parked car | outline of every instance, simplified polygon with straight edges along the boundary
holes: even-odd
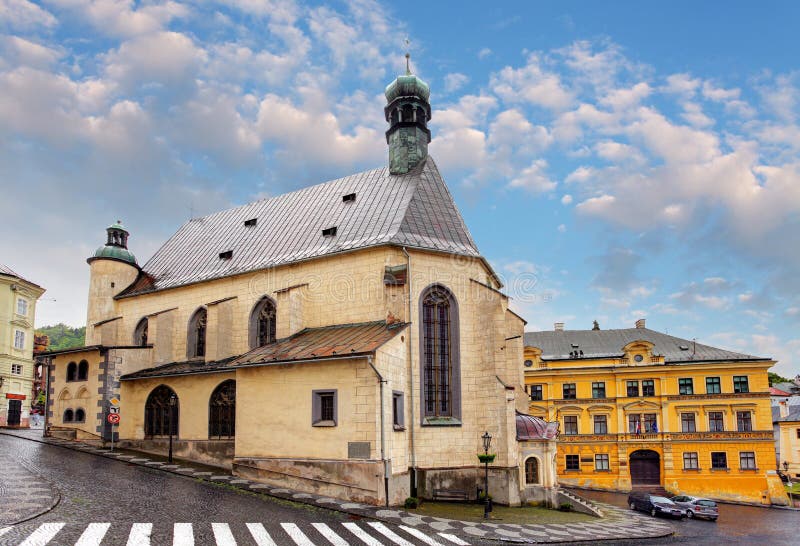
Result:
[[[632,510],[639,510],[647,512],[652,516],[661,515],[677,518],[683,518],[686,514],[685,510],[667,498],[662,496],[654,495],[644,492],[631,492],[628,498],[628,504]]]
[[[686,516],[689,518],[697,517],[710,519],[712,521],[716,521],[719,515],[717,503],[713,500],[685,495],[681,495],[670,498],[673,502],[686,511]]]

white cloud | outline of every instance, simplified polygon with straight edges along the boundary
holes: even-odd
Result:
[[[26,30],[33,29],[39,27],[51,28],[57,24],[57,19],[49,12],[38,5],[26,0],[0,0],[0,24],[8,25],[11,29]]]
[[[469,81],[469,77],[464,74],[458,73],[450,73],[445,75],[444,80],[444,91],[450,93],[458,90],[461,88]]]
[[[564,205],[568,205],[572,203],[573,199],[573,197],[569,194],[564,194],[561,199],[561,203]]]
[[[595,176],[596,172],[594,168],[585,166],[580,166],[567,176],[565,180],[566,183],[581,183],[586,182],[590,180]],[[570,197],[570,202],[572,201],[572,197]]]
[[[556,185],[548,176],[546,172],[547,166],[547,162],[542,159],[534,160],[532,164],[521,171],[518,176],[510,181],[508,185],[511,188],[522,188],[534,193],[543,193],[555,189]]]
[[[526,65],[517,69],[507,66],[490,78],[490,86],[491,90],[505,101],[511,103],[517,103],[524,102],[554,110],[562,110],[568,107],[573,101],[573,95],[564,87],[558,74],[544,70],[539,55],[533,54],[528,57]]]
[[[170,1],[154,4],[137,5],[133,0],[48,0],[51,5],[67,10],[74,11],[83,20],[87,21],[97,30],[107,35],[117,37],[133,37],[160,31],[173,19],[185,17],[189,14],[188,8],[181,3]]]
[[[490,48],[484,47],[477,54],[478,58],[482,60],[488,57],[492,54],[492,50]]]
[[[567,231],[567,228],[565,224],[560,224],[557,228],[557,230],[561,233],[563,233]]]
[[[17,36],[0,36],[0,70],[5,68],[7,69],[16,66],[27,66],[36,68],[47,69],[52,65],[62,58],[64,54],[63,50],[51,48],[25,39]]]

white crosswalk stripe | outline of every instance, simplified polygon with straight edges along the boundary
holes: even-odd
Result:
[[[173,529],[173,546],[194,546],[194,537],[192,525],[191,523],[175,523]]]
[[[150,537],[152,533],[152,523],[133,523],[128,539],[127,546],[150,546]]]
[[[349,543],[342,538],[327,525],[323,523],[312,523],[312,526],[334,546],[350,546]]]
[[[422,541],[431,546],[443,546],[439,542],[431,538],[420,531],[416,529],[406,526],[402,525],[399,527],[407,532]]]
[[[99,546],[111,525],[110,523],[90,523],[76,543],[75,546]]]
[[[459,546],[469,546],[469,543],[466,542],[454,535],[446,533],[441,533],[440,531],[439,535],[449,541]]]
[[[342,522],[341,526],[324,523],[311,523],[306,532],[296,523],[282,523],[271,537],[263,523],[245,523],[256,546],[276,546],[285,544],[290,540],[297,546],[315,546],[324,544],[328,546],[413,546],[423,543],[429,546],[444,546],[440,542],[418,529],[401,525],[398,531],[381,522]],[[18,529],[28,529],[25,533],[30,533],[19,546],[46,546],[52,542],[61,545],[70,544],[79,531],[71,524],[69,533],[63,530],[66,523],[45,523],[32,530],[24,526],[17,527],[13,526],[0,527],[0,537]],[[113,523],[87,523],[74,546],[109,546],[112,540],[106,538]],[[127,537],[127,546],[150,546],[154,530],[154,523],[135,523],[129,526],[123,524]],[[201,526],[208,530],[208,523],[174,523],[172,527],[172,546],[195,546],[195,529]],[[210,523],[214,543],[218,546],[238,546],[231,524],[227,523]],[[469,546],[466,542],[453,534],[437,533],[448,545]],[[163,543],[167,530],[159,524],[156,534],[158,543]],[[249,541],[242,535],[242,540]],[[411,536],[404,538],[405,533]]]
[[[212,528],[217,546],[236,546],[237,544],[229,525],[225,523],[212,523]]]
[[[413,546],[413,544],[399,536],[383,524],[379,522],[369,522],[369,525],[375,529],[383,535],[391,540],[399,546]]]
[[[299,546],[316,546],[309,539],[300,529],[296,524],[292,523],[281,523],[281,525],[293,541]]]
[[[251,535],[258,546],[277,546],[261,523],[247,523],[246,525],[250,531]]]
[[[25,541],[20,544],[20,546],[44,546],[64,527],[65,523],[45,523],[35,530]]]
[[[363,542],[369,546],[385,546],[379,542],[353,522],[346,522],[342,524],[352,533]]]

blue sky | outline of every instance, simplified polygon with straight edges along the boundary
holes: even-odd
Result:
[[[0,211],[5,221],[0,246],[1,261],[49,290],[38,309],[38,323],[84,323],[88,269],[84,260],[104,239],[104,227],[121,217],[132,232],[130,245],[141,263],[187,218],[380,165],[386,161],[382,89],[403,67],[404,38],[410,38],[413,69],[432,86],[432,153],[443,173],[480,248],[504,279],[530,330],[551,328],[555,320],[575,329],[589,328],[596,318],[603,328],[631,327],[637,318],[647,317],[649,327],[709,344],[780,359],[776,370],[786,375],[800,372],[796,356],[800,350],[800,76],[795,35],[800,8],[796,2],[499,2],[307,3],[278,0],[223,0],[148,2],[101,0],[0,0]]]

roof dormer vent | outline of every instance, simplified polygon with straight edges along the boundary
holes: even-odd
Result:
[[[219,258],[224,260],[228,260],[232,259],[233,254],[233,250],[230,250],[219,253]]]
[[[689,350],[689,346],[683,345],[681,345],[679,346],[680,350],[684,351],[688,351]]]
[[[332,237],[336,235],[337,233],[337,227],[335,226],[333,227],[327,228],[322,230],[322,235],[325,237]]]
[[[354,202],[356,199],[356,193],[349,193],[351,194],[347,194],[342,197],[342,201],[346,203],[349,202]]]
[[[252,227],[256,226],[257,222],[257,218],[253,218],[244,221],[244,226],[247,227]]]

